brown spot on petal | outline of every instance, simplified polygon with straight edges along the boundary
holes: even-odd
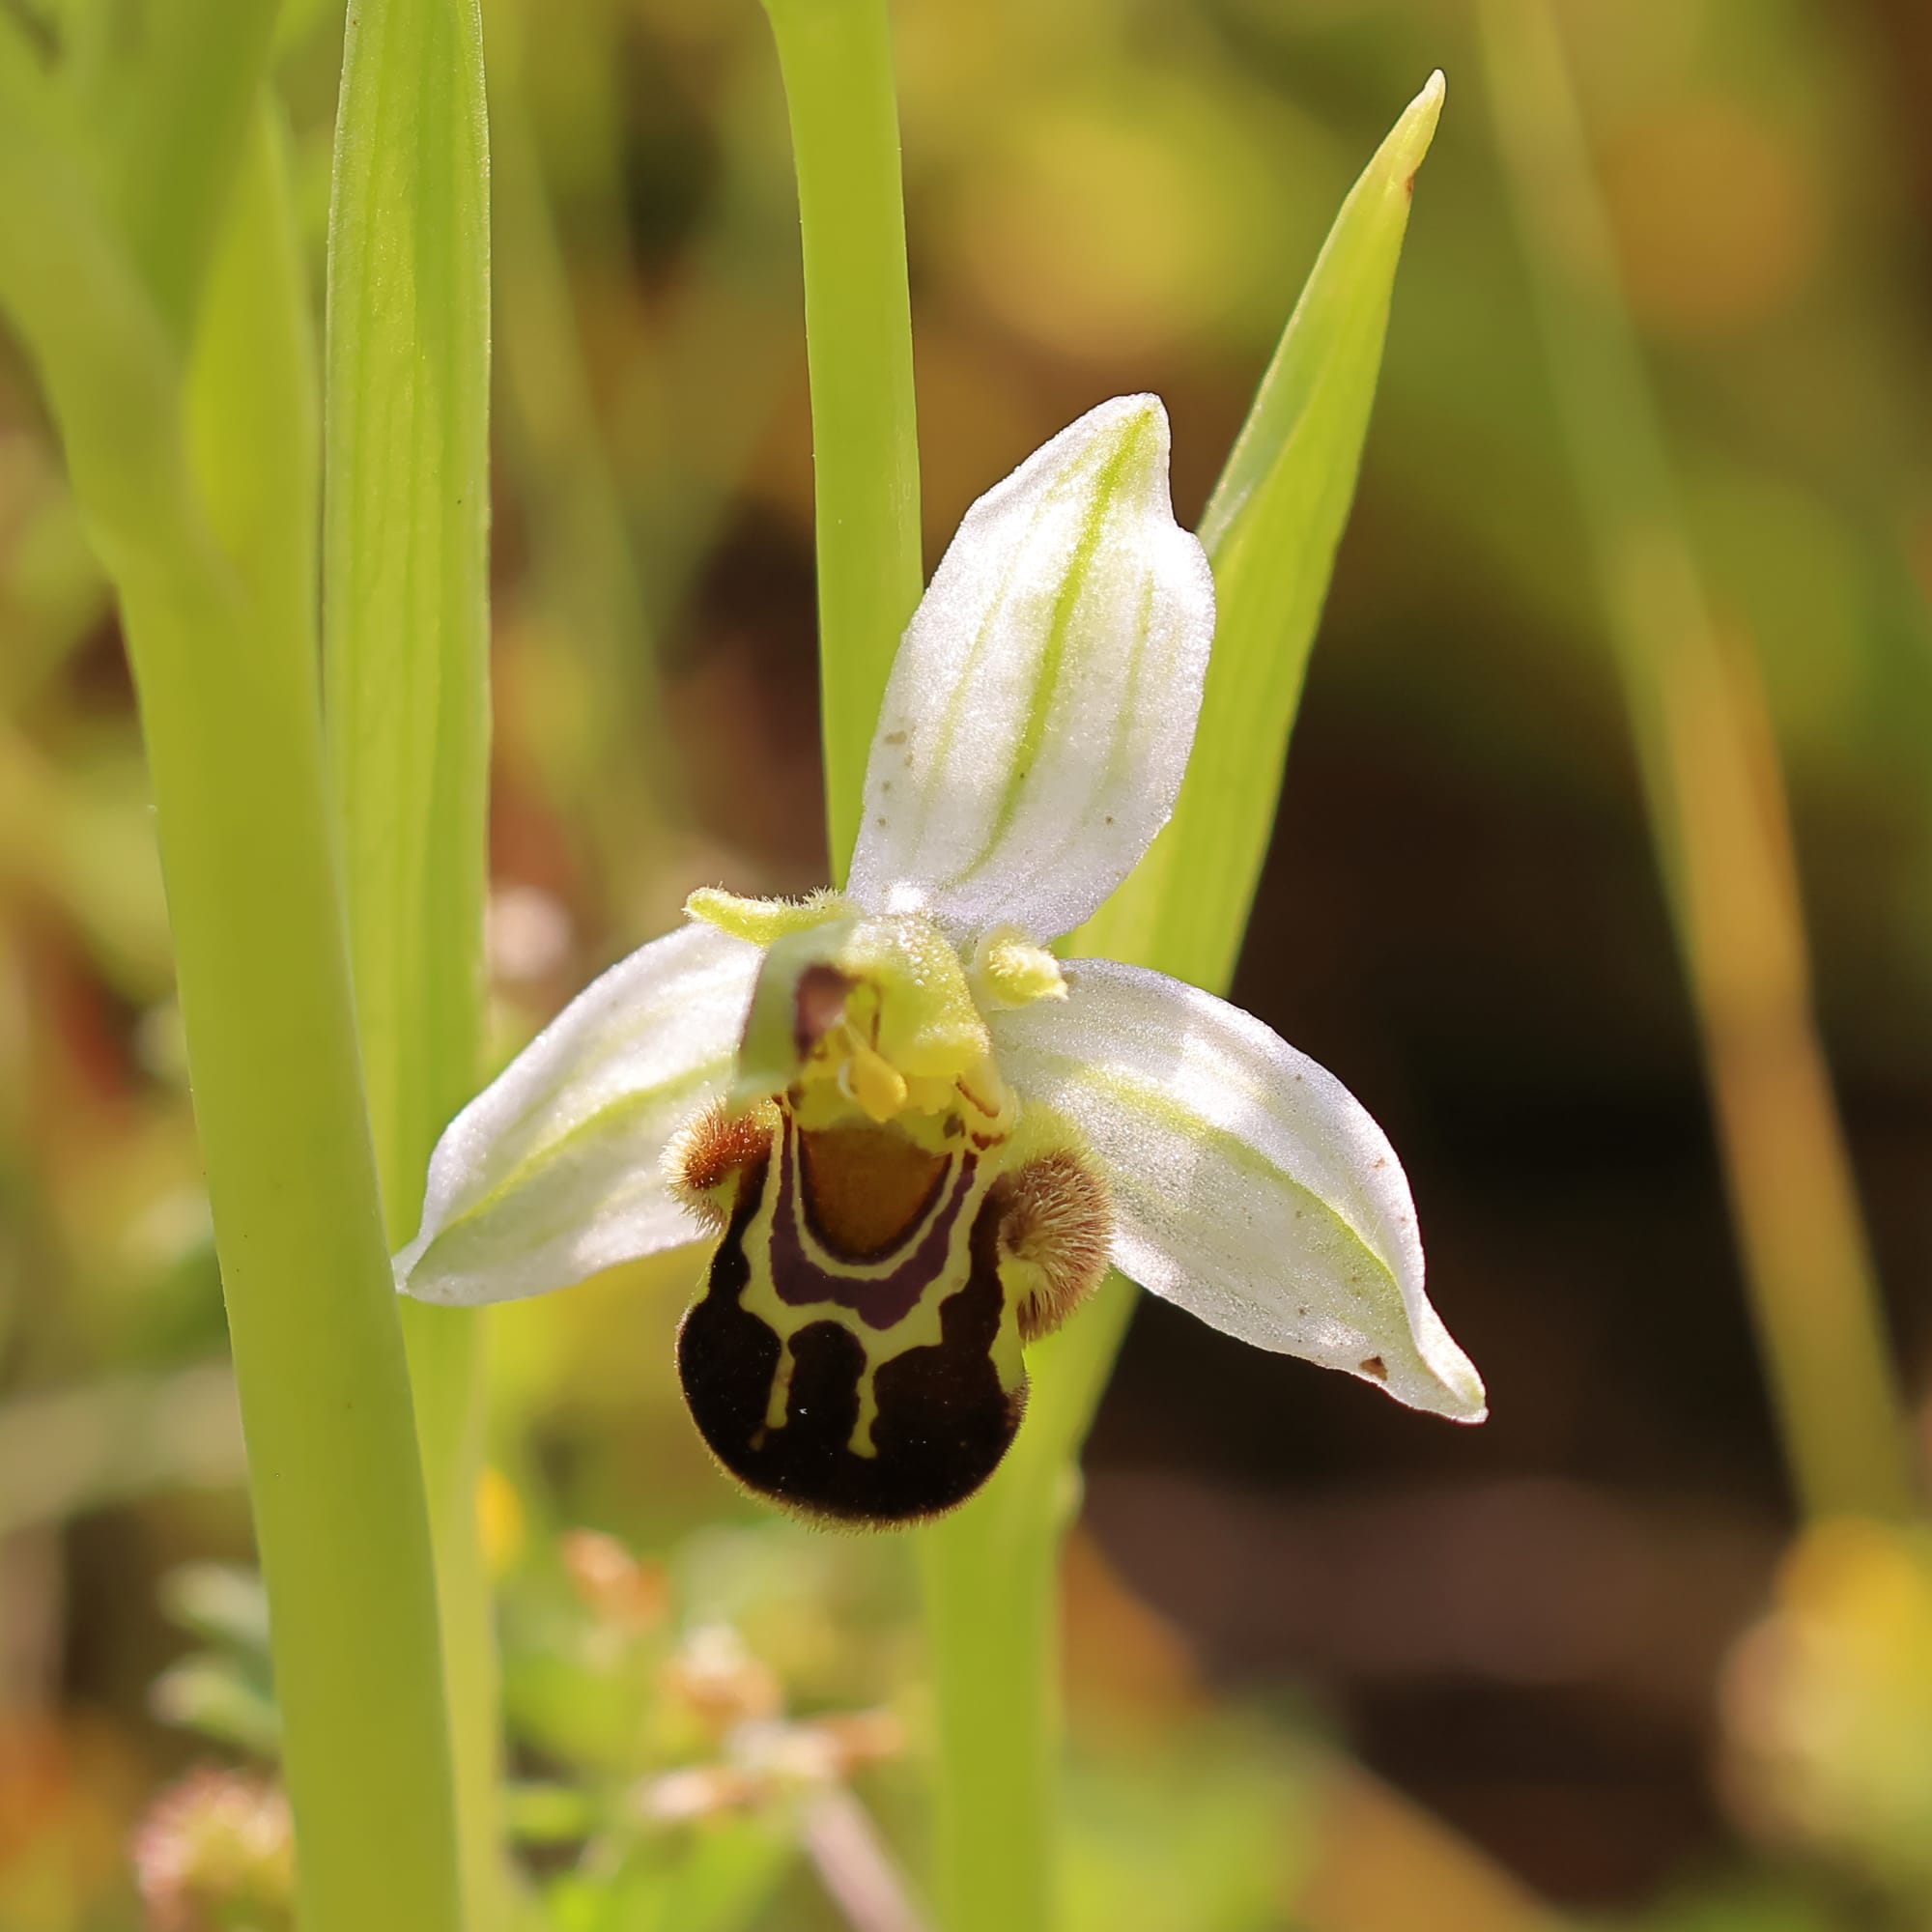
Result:
[[[1372,1355],[1359,1364],[1358,1373],[1376,1381],[1385,1383],[1387,1379],[1387,1370],[1380,1355]]]

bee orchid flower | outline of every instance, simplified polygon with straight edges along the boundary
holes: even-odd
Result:
[[[472,1304],[538,1293],[708,1234],[713,1255],[676,1343],[680,1377],[696,1428],[728,1472],[776,1503],[818,1520],[894,1523],[945,1511],[984,1483],[1021,1425],[1025,1345],[1065,1321],[1112,1264],[1237,1339],[1368,1378],[1406,1405],[1470,1422],[1485,1414],[1482,1382],[1427,1300],[1414,1208],[1396,1153],[1372,1118],[1334,1077],[1226,1001],[1141,967],[1052,952],[1124,879],[1171,813],[1193,741],[1214,622],[1213,582],[1201,546],[1171,513],[1168,418],[1155,397],[1103,404],[1055,438],[970,509],[896,653],[869,758],[862,828],[847,887],[793,903],[695,892],[684,928],[645,946],[590,985],[448,1127],[431,1159],[421,1232],[395,1259],[399,1288],[427,1302]]]

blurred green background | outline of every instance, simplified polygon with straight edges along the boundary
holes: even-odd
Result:
[[[1448,108],[1419,187],[1360,495],[1321,637],[1236,998],[1346,1078],[1403,1151],[1431,1247],[1433,1298],[1488,1376],[1494,1419],[1464,1435],[1146,1303],[1100,1418],[1068,1577],[1070,1927],[1183,1932],[1535,1926],[1905,1927],[1932,1922],[1932,1555],[1914,1533],[1833,1523],[1798,1538],[1750,1329],[1702,1075],[1465,0],[903,0],[895,6],[929,562],[971,498],[1106,394],[1155,388],[1174,415],[1176,508],[1192,521],[1341,194],[1432,67],[1448,71]],[[822,881],[807,406],[795,216],[777,66],[754,0],[486,0],[497,207],[496,742],[492,959],[504,1054],[600,966],[670,923],[692,882],[792,893]],[[114,617],[22,362],[0,341],[0,1932],[139,1925],[126,1846],[158,1785],[270,1742],[245,1589],[208,1566],[249,1556],[218,1289],[195,1157],[137,732]],[[1932,15],[1916,0],[1566,0],[1557,8],[1719,631],[1759,668],[1789,803],[1823,1031],[1907,1385],[1919,1395],[1932,1322]],[[508,1699],[535,1870],[564,1871],[586,1790],[645,1792],[659,1859],[732,1865],[686,1926],[833,1927],[821,1857],[753,1774],[667,1790],[668,1774],[725,1755],[729,1720],[787,1708],[831,1739],[895,1858],[920,1869],[923,1713],[909,1563],[895,1541],[822,1539],[765,1519],[714,1473],[677,1402],[668,1342],[697,1260],[688,1254],[497,1316],[491,1534],[504,1599]],[[298,132],[319,284],[341,11],[312,0],[286,20],[280,71]],[[139,71],[140,0],[14,9],[114,73]],[[556,1924],[629,1926],[578,1905],[557,1880]]]

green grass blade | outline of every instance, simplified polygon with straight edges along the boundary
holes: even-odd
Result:
[[[1609,223],[1591,170],[1587,135],[1555,19],[1538,0],[1486,0],[1479,13],[1491,89],[1561,421],[1625,694],[1652,835],[1701,1030],[1718,1134],[1764,1363],[1797,1493],[1811,1513],[1910,1517],[1919,1504],[1911,1435],[1847,1148],[1812,1008],[1809,961],[1781,778],[1749,652],[1729,643],[1717,624],[1679,499],[1667,432],[1622,293]]]
[[[197,1119],[222,1270],[261,1554],[270,1599],[287,1773],[298,1824],[302,1919],[312,1932],[456,1932],[458,1918],[449,1769],[429,1552],[405,1375],[354,1041],[350,987],[326,797],[314,670],[313,582],[296,583],[304,539],[282,523],[302,502],[303,315],[287,180],[265,129],[252,140],[210,292],[210,327],[246,364],[196,382],[192,475],[171,334],[11,29],[0,24],[0,304],[40,371],[94,541],[117,586],[149,754]],[[261,495],[260,523],[238,514]]]
[[[1289,322],[1199,529],[1214,570],[1218,621],[1195,750],[1173,820],[1126,885],[1080,936],[1074,950],[1151,965],[1211,990],[1227,989],[1272,828],[1287,749],[1336,552],[1352,501],[1416,174],[1433,138],[1445,92],[1438,72],[1405,112],[1347,198]]]
[[[342,837],[359,1034],[390,1245],[415,1231],[429,1150],[478,1079],[483,990],[482,922],[487,882],[489,447],[489,178],[481,24],[474,0],[368,0],[350,11],[337,126],[329,232],[323,603],[326,708]],[[469,1932],[486,1932],[501,1915],[496,1668],[475,1500],[484,1425],[483,1316],[412,1305],[403,1311],[435,1545],[455,1755],[466,1909]]]
[[[843,880],[856,838],[871,735],[898,640],[923,592],[918,464],[910,315],[896,107],[886,0],[766,0],[781,67],[790,117],[802,226],[807,338],[812,423],[822,715],[833,875]]]

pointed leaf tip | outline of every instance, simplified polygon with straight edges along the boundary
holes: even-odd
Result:
[[[1429,153],[1436,130],[1446,94],[1446,80],[1442,70],[1435,70],[1392,128],[1376,159],[1378,166],[1406,191],[1412,191],[1414,175]]]

